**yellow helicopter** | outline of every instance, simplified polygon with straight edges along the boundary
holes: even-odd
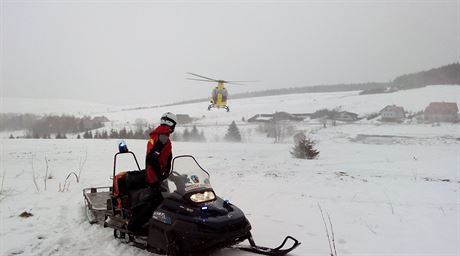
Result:
[[[208,110],[211,110],[211,108],[223,108],[228,112],[231,110],[227,104],[228,96],[228,92],[224,85],[224,84],[245,85],[243,84],[238,84],[241,82],[255,82],[253,81],[233,81],[219,80],[192,73],[189,72],[188,74],[198,77],[199,78],[186,78],[190,80],[209,82],[217,82],[217,85],[212,91],[210,99],[209,97],[210,103],[209,107],[208,105]]]

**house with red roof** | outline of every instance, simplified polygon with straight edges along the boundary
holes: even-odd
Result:
[[[458,121],[458,107],[456,103],[452,102],[431,102],[424,112],[424,120],[428,122],[453,122]]]

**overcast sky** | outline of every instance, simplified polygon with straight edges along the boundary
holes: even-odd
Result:
[[[446,1],[241,1],[11,1],[1,0],[1,97],[65,98],[112,104],[158,104],[209,96],[213,84],[186,80],[186,72],[192,72],[219,79],[260,81],[249,87],[237,86],[229,88],[230,93],[297,86],[375,81],[385,82],[405,73],[416,72],[460,61],[460,0]]]

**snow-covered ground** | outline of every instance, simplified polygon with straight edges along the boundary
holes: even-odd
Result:
[[[286,235],[292,235],[303,243],[291,255],[329,255],[329,245],[318,205],[331,216],[338,255],[460,255],[460,140],[460,125],[443,123],[439,126],[424,124],[389,124],[362,122],[324,127],[313,122],[300,123],[296,128],[307,131],[318,143],[319,158],[315,160],[299,160],[291,157],[292,139],[286,138],[284,143],[274,144],[272,140],[257,132],[256,126],[239,123],[246,143],[226,143],[213,138],[223,134],[230,122],[259,113],[269,113],[273,111],[312,112],[318,109],[341,106],[345,110],[362,114],[376,112],[388,104],[400,105],[411,111],[423,110],[431,101],[450,101],[460,103],[460,90],[458,86],[434,86],[390,94],[359,96],[355,92],[277,96],[233,101],[230,113],[215,110],[208,112],[205,104],[193,104],[168,108],[107,113],[109,119],[121,123],[141,118],[156,120],[163,111],[190,114],[197,117],[207,116],[198,123],[208,138],[209,143],[173,142],[174,155],[191,154],[211,173],[211,182],[217,194],[239,206],[246,214],[252,225],[256,242],[262,245],[277,246]],[[112,159],[117,149],[117,140],[15,140],[1,139],[0,255],[152,255],[147,252],[121,243],[113,238],[112,230],[87,223],[82,194],[82,188],[111,185]],[[145,140],[127,140],[128,146],[142,160],[145,156]],[[79,184],[72,176],[68,190],[59,193],[69,172],[82,173]],[[224,256],[252,254],[227,248],[215,254]],[[135,169],[129,158],[121,160],[123,170]],[[48,172],[53,177],[44,184],[46,168],[45,159],[48,159]],[[18,216],[26,210],[34,215],[26,219]],[[33,182],[34,174],[39,192]]]

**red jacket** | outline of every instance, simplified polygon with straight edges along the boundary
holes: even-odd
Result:
[[[166,178],[169,174],[170,169],[171,165],[172,155],[172,147],[171,142],[169,138],[170,132],[169,127],[165,125],[160,125],[150,133],[150,139],[147,144],[146,161],[146,180],[149,185],[154,184],[160,182]]]

